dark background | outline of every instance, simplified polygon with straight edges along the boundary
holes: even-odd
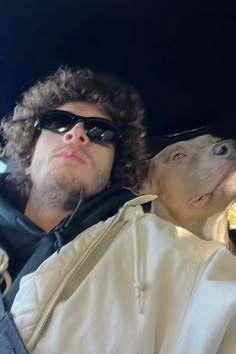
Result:
[[[150,135],[154,136],[197,127],[201,125],[219,121],[218,130],[232,136],[236,135],[235,117],[236,113],[236,68],[236,13],[234,3],[225,1],[219,2],[207,0],[158,0],[154,1],[144,0],[51,0],[44,1],[30,0],[0,1],[0,117],[6,115],[13,109],[15,101],[20,98],[20,94],[39,78],[49,74],[63,64],[69,64],[75,66],[86,66],[99,71],[113,72],[136,86],[143,97],[147,111],[147,123]]]

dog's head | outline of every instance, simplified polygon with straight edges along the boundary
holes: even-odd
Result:
[[[148,180],[142,191],[146,193],[154,193],[159,196],[155,203],[155,210],[159,216],[191,231],[195,230],[200,224],[204,224],[208,218],[219,213],[226,212],[236,198],[236,142],[229,140],[220,141],[216,138],[209,135],[205,135],[190,140],[176,143],[167,147],[154,157],[150,162]]]

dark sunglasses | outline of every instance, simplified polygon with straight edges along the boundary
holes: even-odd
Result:
[[[97,143],[114,144],[118,141],[121,136],[119,130],[114,123],[107,119],[96,117],[85,117],[79,116],[67,111],[59,110],[52,110],[46,112],[39,117],[34,124],[35,132],[45,129],[53,132],[62,134],[68,131],[74,127],[78,122],[83,122],[85,132],[91,141]]]

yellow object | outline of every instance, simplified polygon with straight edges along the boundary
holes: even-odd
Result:
[[[234,204],[232,208],[230,210],[228,214],[228,218],[230,226],[230,229],[236,229],[236,204]]]

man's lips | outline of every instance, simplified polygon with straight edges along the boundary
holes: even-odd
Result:
[[[87,163],[87,159],[84,153],[77,149],[69,148],[64,148],[57,152],[55,156],[60,158],[71,159],[75,160],[81,163],[85,164]]]

